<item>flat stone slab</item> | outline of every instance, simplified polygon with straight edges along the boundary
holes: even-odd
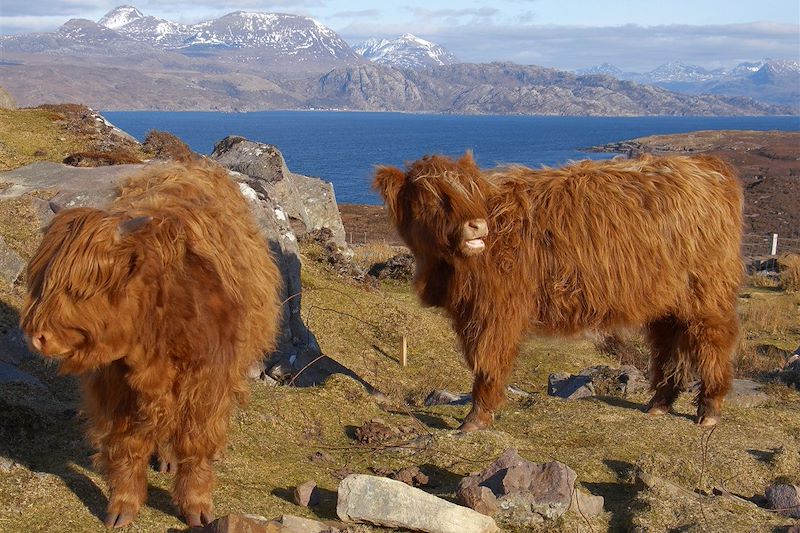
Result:
[[[387,527],[400,528],[435,533],[491,533],[499,531],[493,519],[466,507],[459,506],[401,482],[382,477],[354,474],[345,478],[339,485],[337,511],[339,518],[345,522],[364,522]]]

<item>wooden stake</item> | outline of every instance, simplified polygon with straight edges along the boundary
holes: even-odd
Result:
[[[407,366],[407,337],[403,334],[402,341],[401,364],[402,368]]]

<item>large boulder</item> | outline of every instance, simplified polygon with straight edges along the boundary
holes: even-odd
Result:
[[[330,227],[344,246],[344,233],[331,186],[322,181],[293,174],[286,169],[283,157],[277,149],[238,138],[227,138],[218,145],[214,158],[231,170],[231,179],[238,183],[281,270],[283,279],[283,320],[277,349],[263,365],[265,370],[278,364],[288,367],[287,373],[300,368],[320,355],[320,349],[314,336],[304,324],[300,314],[301,305],[300,262],[296,233],[290,221],[294,218],[308,224],[301,229],[308,231],[320,227]],[[64,207],[105,207],[117,196],[120,185],[143,168],[141,164],[83,168],[48,162],[38,162],[0,174],[0,181],[9,184],[0,191],[0,200],[25,199],[30,202],[41,226],[46,225],[53,216],[51,203]],[[18,278],[19,263],[10,253],[2,260],[4,277]],[[40,197],[51,198],[49,203]]]
[[[338,246],[346,249],[345,232],[339,212],[332,184],[320,179],[293,173],[287,167],[282,154],[275,146],[252,141],[236,136],[229,136],[217,143],[210,157],[229,169],[248,176],[250,185],[254,190],[271,198],[281,205],[296,233],[303,233],[326,228],[330,229]]]

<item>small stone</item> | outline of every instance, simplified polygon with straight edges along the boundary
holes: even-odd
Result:
[[[319,505],[320,495],[316,483],[313,481],[308,481],[294,488],[293,499],[295,504],[306,507]]]
[[[767,488],[766,493],[769,508],[784,516],[795,518],[800,518],[800,487],[795,485],[781,484],[773,484]]]
[[[573,400],[593,396],[592,380],[590,376],[581,376],[583,375],[574,376],[564,373],[552,373],[548,378],[548,394],[562,399]]]
[[[597,496],[587,493],[577,488],[573,493],[570,511],[585,517],[589,518],[598,516],[604,512],[604,498],[601,496]]]
[[[424,406],[445,405],[465,405],[471,401],[471,394],[456,394],[446,390],[433,390],[426,398],[424,402]]]
[[[265,370],[263,361],[258,360],[252,363],[248,368],[247,373],[247,378],[255,380],[261,378],[261,377]]]
[[[395,473],[390,475],[391,478],[402,482],[410,486],[425,486],[429,484],[429,479],[418,467],[414,466],[415,467],[407,467],[402,469]]]
[[[497,513],[498,509],[497,497],[494,494],[488,487],[471,484],[463,487],[459,486],[457,494],[460,502],[464,505],[480,513],[488,516],[492,516]]]
[[[332,463],[333,459],[331,455],[323,451],[316,451],[309,456],[309,460],[314,464],[325,464]]]
[[[359,443],[363,444],[378,443],[383,442],[397,436],[398,432],[394,429],[380,420],[376,419],[367,422],[360,427],[356,429],[355,434],[356,439]]]
[[[255,515],[237,514],[231,514],[217,519],[207,525],[202,529],[202,533],[283,533],[284,529],[280,522],[275,521],[271,521],[263,517]]]

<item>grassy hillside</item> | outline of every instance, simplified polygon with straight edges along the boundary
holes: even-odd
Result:
[[[703,432],[690,421],[694,408],[687,397],[681,399],[673,416],[649,418],[640,411],[648,395],[567,402],[546,396],[547,374],[554,371],[576,371],[593,364],[618,364],[586,340],[533,340],[525,345],[510,383],[534,395],[512,399],[500,413],[493,430],[464,435],[453,431],[468,407],[452,406],[424,407],[421,400],[431,389],[446,388],[455,392],[468,392],[471,382],[445,318],[435,310],[420,308],[407,285],[386,283],[377,290],[343,279],[311,261],[303,262],[304,314],[326,354],[358,373],[388,397],[379,403],[352,379],[336,375],[319,388],[271,387],[253,381],[251,403],[234,417],[228,452],[217,464],[220,483],[215,497],[219,515],[241,511],[275,517],[285,513],[335,519],[335,492],[339,479],[347,473],[420,466],[437,485],[426,489],[451,500],[460,477],[483,466],[509,447],[517,447],[523,456],[534,461],[560,460],[575,469],[584,488],[606,498],[606,514],[588,521],[571,514],[544,528],[553,531],[620,531],[642,526],[644,531],[770,531],[788,521],[773,514],[725,499],[698,500],[690,495],[647,489],[635,483],[633,472],[639,467],[693,492],[722,487],[743,497],[759,496],[776,477],[799,482],[800,394],[780,385],[771,385],[772,400],[754,409],[728,405],[723,422],[712,432]],[[18,388],[0,390],[3,418],[0,453],[20,466],[0,466],[0,529],[11,531],[99,531],[107,497],[103,481],[89,466],[90,451],[81,436],[76,415],[76,396],[72,380],[56,376],[53,369],[34,359],[25,367],[51,386],[52,396]],[[149,473],[150,497],[132,531],[151,531],[182,527],[169,501],[170,475]],[[377,417],[399,431],[388,441],[363,446],[354,440],[354,429]],[[310,511],[290,503],[292,487],[313,478],[323,491],[323,505]],[[759,289],[742,301],[743,316],[764,302],[798,309],[798,296]],[[748,331],[748,335],[789,345],[800,336],[796,322],[771,331]],[[409,365],[403,369],[398,362],[402,334],[409,338]],[[323,459],[310,459],[318,451]]]

